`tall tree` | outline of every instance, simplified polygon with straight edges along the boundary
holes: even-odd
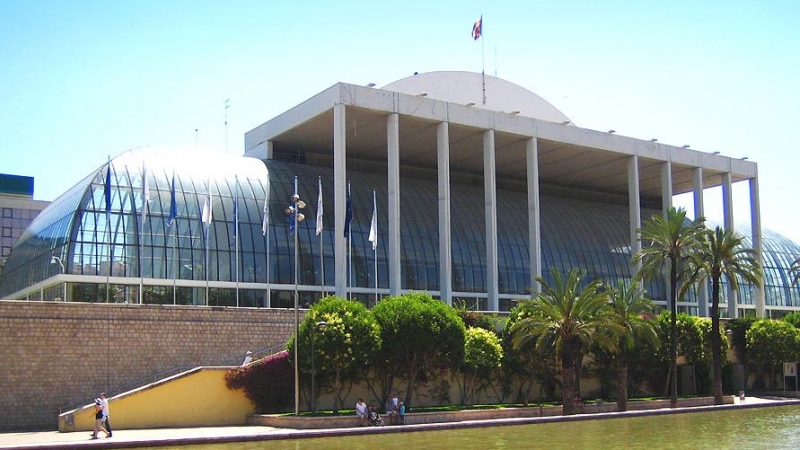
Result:
[[[472,405],[477,392],[489,385],[493,372],[500,368],[503,354],[499,338],[494,332],[476,327],[467,327],[465,334],[465,344],[463,360],[460,366],[456,379],[459,384],[461,405]]]
[[[610,292],[611,319],[617,323],[621,329],[618,335],[618,344],[616,348],[617,378],[617,405],[618,411],[626,411],[628,396],[628,359],[629,353],[634,347],[637,341],[644,341],[657,346],[658,338],[652,323],[649,318],[653,313],[653,302],[645,296],[643,290],[632,284],[626,284],[620,281],[615,289]]]
[[[757,319],[746,333],[748,359],[759,371],[768,377],[768,389],[775,390],[776,372],[782,362],[795,361],[800,357],[800,330],[788,323],[780,320],[766,319]]]
[[[713,230],[706,230],[698,251],[690,256],[691,281],[695,283],[702,283],[709,279],[711,280],[711,333],[714,403],[718,405],[723,404],[722,377],[721,368],[722,364],[719,309],[721,280],[724,278],[734,291],[738,290],[740,280],[756,285],[761,283],[761,271],[755,250],[743,246],[743,237],[736,234],[731,230],[724,230],[718,226]]]
[[[704,218],[698,218],[693,221],[688,220],[684,209],[671,207],[665,217],[656,215],[645,221],[642,228],[638,230],[639,239],[644,244],[641,250],[632,256],[634,264],[641,264],[641,268],[634,278],[636,282],[640,280],[648,280],[662,275],[666,263],[669,268],[669,277],[670,297],[668,301],[670,309],[670,375],[669,373],[671,407],[677,407],[677,304],[679,297],[678,285],[679,281],[679,272],[687,257],[695,251],[699,245],[705,231]]]
[[[583,273],[577,269],[572,269],[566,278],[557,270],[552,269],[553,285],[540,277],[536,278],[542,284],[542,292],[535,298],[530,301],[532,314],[520,320],[512,327],[512,342],[515,350],[526,347],[533,342],[535,350],[542,351],[554,349],[560,359],[561,367],[563,414],[568,415],[576,413],[572,399],[579,394],[576,382],[584,349],[594,344],[609,349],[615,345],[613,334],[605,331],[619,331],[621,327],[611,319],[608,306],[608,294],[601,289],[602,283],[597,279],[583,286]]]
[[[360,303],[337,297],[329,296],[319,301],[309,310],[300,326],[299,335],[301,361],[300,366],[304,373],[310,374],[314,365],[315,381],[313,392],[318,393],[317,385],[327,385],[334,395],[333,411],[337,412],[343,407],[343,403],[353,383],[359,381],[363,377],[364,367],[374,364],[376,354],[382,347],[380,328],[370,311]],[[294,351],[293,337],[288,344],[290,352]],[[312,405],[316,399],[309,398]]]
[[[384,299],[371,310],[379,325],[383,344],[382,350],[378,357],[378,364],[385,366],[376,370],[386,370],[390,372],[405,375],[408,382],[404,401],[407,407],[411,407],[415,384],[418,378],[427,371],[439,369],[455,369],[463,359],[465,336],[465,328],[463,320],[457,315],[454,309],[424,293],[411,293],[401,296]],[[389,392],[375,393],[382,395],[381,401],[385,400]]]

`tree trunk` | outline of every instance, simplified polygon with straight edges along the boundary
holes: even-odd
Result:
[[[719,296],[720,282],[718,274],[712,277],[712,295],[711,318],[712,322],[711,329],[712,362],[713,372],[713,383],[714,405],[723,405],[722,375],[721,372],[721,353],[719,307]]]
[[[406,408],[410,408],[411,404],[411,400],[413,392],[415,385],[415,380],[418,374],[419,369],[415,368],[409,372],[409,377],[405,399],[404,403],[406,406]]]
[[[628,372],[627,355],[628,351],[624,339],[620,339],[620,351],[617,357],[617,411],[627,411],[628,390],[627,389]]]
[[[677,263],[676,258],[671,257],[670,280],[670,286],[671,290],[670,295],[671,299],[670,304],[670,393],[670,408],[677,408],[677,302],[678,298],[677,285]]]
[[[334,391],[336,395],[334,395],[334,399],[333,410],[334,415],[338,414],[339,411],[342,406],[340,402],[338,394],[341,388],[341,371],[336,369],[335,374],[334,383]]]
[[[563,401],[562,412],[563,415],[571,415],[577,413],[574,403],[574,399],[577,394],[575,390],[575,369],[574,365],[575,361],[575,346],[571,340],[562,343],[561,356],[562,395],[562,403]]]

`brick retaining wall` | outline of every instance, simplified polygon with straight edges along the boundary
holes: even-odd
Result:
[[[227,365],[243,357],[245,351],[266,349],[284,343],[293,332],[294,310],[211,307],[0,301],[0,405],[5,419],[0,422],[0,431],[57,429],[59,408],[78,403],[88,403],[103,390],[110,391],[150,376],[179,367]]]

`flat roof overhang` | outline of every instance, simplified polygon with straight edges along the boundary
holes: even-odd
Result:
[[[423,97],[354,85],[339,83],[246,133],[245,138],[246,155],[266,159],[265,142],[272,141],[273,151],[305,153],[307,159],[331,160],[333,153],[334,104],[345,104],[346,146],[348,161],[385,164],[387,157],[387,117],[393,113],[399,113],[400,166],[437,170],[437,124],[444,121],[449,122],[450,168],[452,174],[483,177],[483,131],[495,129],[496,168],[498,182],[525,184],[526,180],[526,141],[532,137],[538,138],[539,179],[541,185],[620,196],[628,193],[628,162],[631,155],[638,155],[640,195],[643,202],[659,201],[662,192],[661,173],[663,162],[672,161],[672,190],[675,195],[693,191],[693,169],[702,168],[704,188],[721,185],[724,173],[730,173],[732,182],[747,180],[757,176],[757,163],[715,154],[527,117]]]

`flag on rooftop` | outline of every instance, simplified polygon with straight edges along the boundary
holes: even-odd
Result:
[[[477,20],[475,22],[473,26],[472,32],[472,36],[474,40],[478,40],[482,35],[482,14],[481,17]]]

